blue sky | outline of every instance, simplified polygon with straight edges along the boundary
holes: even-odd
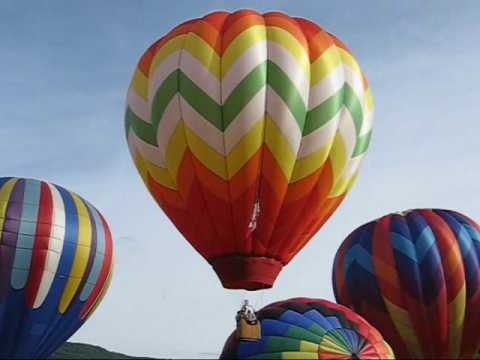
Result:
[[[80,194],[98,207],[109,221],[116,241],[117,271],[110,291],[103,304],[72,340],[98,344],[119,351],[139,355],[182,357],[212,356],[220,351],[223,342],[234,326],[234,314],[245,294],[258,306],[293,296],[333,298],[330,282],[331,266],[336,249],[345,236],[356,227],[385,213],[417,207],[439,207],[456,209],[480,221],[480,173],[477,168],[480,142],[479,70],[480,3],[476,1],[330,1],[112,1],[84,1],[80,2],[3,0],[0,4],[0,142],[0,176],[22,176],[40,178],[60,184]],[[275,289],[256,294],[223,290],[211,269],[182,238],[147,193],[130,159],[123,129],[124,100],[133,69],[144,49],[178,23],[220,9],[233,10],[251,7],[259,11],[280,10],[292,15],[310,18],[341,38],[355,53],[370,81],[376,104],[374,134],[360,177],[347,199],[325,227],[280,275]]]

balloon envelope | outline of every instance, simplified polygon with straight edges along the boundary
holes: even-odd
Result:
[[[252,290],[271,287],[280,270],[295,256],[331,215],[344,198],[356,177],[359,164],[368,146],[371,133],[373,104],[369,86],[356,60],[341,41],[312,22],[280,13],[260,14],[246,9],[232,13],[218,12],[179,25],[148,48],[139,61],[128,92],[125,122],[129,148],[137,168],[150,192],[163,210],[190,243],[214,268],[226,288],[242,288]]]
[[[221,358],[226,359],[348,359],[354,358],[369,359],[390,359],[394,357],[390,347],[384,340],[378,331],[362,318],[346,307],[325,300],[302,298],[295,298],[268,305],[256,314],[261,323],[261,339],[257,341],[243,341],[238,339],[235,331],[228,339],[224,347]]]
[[[46,358],[79,328],[100,302],[109,285],[112,268],[112,240],[109,228],[103,216],[90,204],[75,194],[59,186],[38,180],[17,178],[0,178],[0,358]]]
[[[333,282],[337,301],[352,308],[366,319],[380,331],[400,358],[473,358],[480,346],[480,334],[477,327],[480,322],[480,228],[475,222],[458,212],[434,209],[418,209],[401,213],[391,214],[361,226],[350,234],[338,250],[334,263]]]

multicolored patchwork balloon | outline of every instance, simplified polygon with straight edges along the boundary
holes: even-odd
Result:
[[[156,42],[143,54],[135,71],[128,93],[125,123],[129,147],[137,168],[150,192],[163,210],[191,244],[214,268],[226,288],[241,288],[252,290],[271,287],[280,271],[324,224],[344,198],[356,178],[359,165],[368,147],[372,126],[372,98],[369,86],[356,60],[341,41],[312,22],[275,12],[260,14],[247,9],[232,13],[217,12],[181,24]]]
[[[0,358],[46,358],[74,333],[85,321],[99,304],[109,286],[113,263],[113,247],[111,233],[103,216],[90,204],[75,194],[59,186],[32,179],[12,178],[0,178]]]
[[[227,340],[220,359],[393,359],[394,355],[389,345],[385,342],[380,333],[361,317],[346,307],[325,300],[302,298],[295,298],[271,304],[259,311],[257,317],[261,323],[261,339],[257,341],[243,341],[238,339],[235,331]]]
[[[348,236],[339,249],[334,263],[333,282],[337,301],[352,308],[378,329],[392,346],[397,356],[401,358],[473,358],[480,348],[480,265],[480,226],[466,216],[454,211],[433,209],[419,209],[388,215],[361,226]]]

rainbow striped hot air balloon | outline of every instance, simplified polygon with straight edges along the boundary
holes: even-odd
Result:
[[[214,268],[226,288],[242,288],[252,290],[271,287],[280,270],[296,255],[332,214],[344,198],[356,178],[359,165],[368,147],[372,124],[372,99],[369,86],[356,60],[341,41],[312,22],[278,13],[260,14],[247,9],[232,13],[218,12],[179,25],[152,45],[142,56],[135,71],[128,93],[125,123],[129,147],[137,168],[150,192],[163,210],[192,245]]]
[[[238,339],[235,331],[228,339],[224,347],[221,358],[226,359],[393,359],[394,355],[390,347],[382,337],[380,333],[361,317],[346,307],[325,300],[302,298],[294,298],[288,300],[270,304],[257,313],[257,317],[261,324],[261,339],[256,341],[245,341]]]
[[[74,333],[84,323],[100,302],[109,286],[112,270],[113,245],[109,228],[103,216],[88,202],[59,186],[32,179],[10,178],[0,178],[0,358],[46,358]]]
[[[454,211],[433,209],[418,209],[388,215],[359,227],[349,235],[338,250],[334,264],[333,283],[337,301],[352,308],[380,330],[399,358],[433,359],[444,358],[473,358],[480,348],[480,265],[480,226],[466,216]]]

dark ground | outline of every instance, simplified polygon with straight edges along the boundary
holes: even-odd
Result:
[[[154,359],[152,358],[146,358],[130,356],[123,354],[109,351],[101,347],[87,344],[77,343],[71,343],[67,342],[54,353],[49,359]]]

